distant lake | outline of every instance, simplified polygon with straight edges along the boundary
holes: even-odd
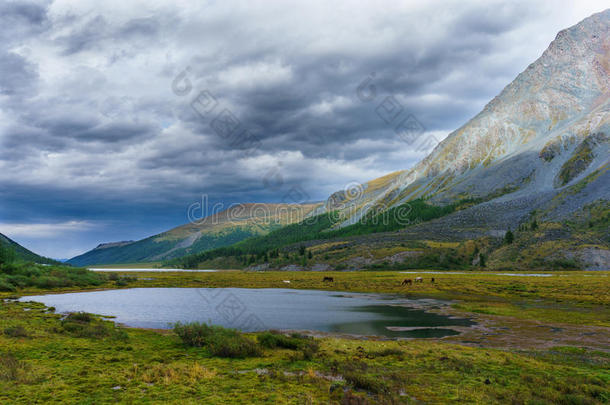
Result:
[[[412,338],[441,337],[459,334],[451,326],[471,326],[473,322],[467,319],[458,319],[425,311],[448,304],[442,301],[427,299],[410,300],[391,295],[337,292],[314,290],[279,289],[206,288],[136,288],[130,289],[99,291],[22,297],[20,301],[37,301],[56,308],[59,313],[82,311],[115,317],[116,322],[132,327],[164,329],[176,322],[204,322],[249,331],[255,331],[271,329],[283,330],[316,331],[346,334]]]
[[[154,268],[89,268],[89,270],[97,272],[217,272],[218,270],[209,269],[205,270],[176,269]]]

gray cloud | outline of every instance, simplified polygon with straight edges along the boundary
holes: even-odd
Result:
[[[2,2],[0,10],[0,223],[20,224],[6,229],[48,229],[47,223],[99,224],[93,236],[90,227],[70,239],[81,251],[108,240],[143,237],[186,221],[184,210],[204,193],[217,202],[281,201],[291,187],[300,186],[311,199],[322,199],[348,182],[366,180],[413,165],[425,155],[402,141],[374,110],[385,97],[393,96],[438,139],[468,120],[545,49],[558,31],[597,11],[594,2],[578,5],[567,2],[519,2],[436,1],[416,6],[405,3],[355,5],[351,2],[296,2],[268,1],[256,3],[191,2],[178,7],[170,1],[140,2],[82,0],[71,4],[44,0],[36,2]],[[210,123],[223,108],[231,111],[245,129],[261,142],[252,150],[215,132]],[[212,113],[200,116],[189,105],[201,90],[208,90],[219,103]],[[377,98],[366,103],[357,98],[356,87],[373,72]],[[18,236],[45,254],[64,256],[57,244],[46,251],[47,238]],[[191,91],[181,97],[172,91],[172,81],[186,68]],[[273,190],[263,187],[263,177],[273,170],[281,174],[282,186]]]

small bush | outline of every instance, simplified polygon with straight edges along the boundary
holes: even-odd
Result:
[[[303,359],[306,360],[312,360],[315,356],[319,350],[319,343],[313,340],[306,345],[301,348],[301,351],[303,355]]]
[[[115,282],[116,286],[123,287],[128,285],[129,284],[128,281],[122,278],[120,278]]]
[[[268,331],[258,335],[258,341],[263,347],[270,348],[283,348],[295,350],[299,349],[303,343],[301,338],[295,337],[291,337],[278,333]]]
[[[10,327],[5,329],[4,332],[5,335],[10,337],[17,338],[24,337],[28,337],[28,334],[26,329],[21,325],[17,325],[17,326]]]
[[[196,322],[185,324],[179,322],[174,325],[174,331],[187,346],[198,347],[202,347],[206,345],[209,337],[217,333],[221,333],[221,329],[228,332],[230,330],[218,327],[210,326],[204,323],[200,323]]]
[[[186,345],[194,347],[206,347],[211,355],[221,357],[240,358],[261,356],[261,349],[254,341],[244,336],[238,330],[224,328],[220,326],[213,326],[202,323],[195,322],[186,324],[178,323],[174,325],[174,331]]]
[[[219,357],[237,358],[254,357],[262,356],[261,348],[252,340],[238,333],[237,335],[229,337],[215,336],[209,340],[207,347],[211,355]]]
[[[61,323],[61,328],[58,332],[63,333],[67,333],[74,337],[99,339],[103,338],[107,338],[123,340],[127,339],[127,333],[123,330],[116,327],[113,323],[100,320],[91,314],[82,312],[75,313],[70,313]]]
[[[349,371],[343,375],[345,380],[355,388],[365,390],[369,392],[378,394],[388,392],[389,389],[386,383],[377,377],[353,371]]]
[[[137,281],[137,279],[136,277],[126,276],[121,276],[116,279],[115,284],[120,287],[123,287],[128,285],[129,283]]]
[[[14,292],[16,291],[16,287],[11,283],[9,281],[2,278],[0,278],[0,291],[5,292]]]
[[[258,335],[258,341],[261,346],[268,348],[284,348],[294,350],[300,350],[304,360],[311,360],[319,350],[319,345],[313,338],[303,335],[295,333],[289,336],[273,331],[269,331]]]
[[[84,312],[73,312],[75,313],[70,313],[64,318],[64,322],[70,322],[89,323],[95,320],[95,318],[92,314]]]

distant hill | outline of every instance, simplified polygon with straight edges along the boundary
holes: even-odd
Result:
[[[68,263],[78,266],[101,264],[112,264],[160,261],[230,245],[253,236],[263,235],[283,226],[301,221],[305,217],[321,206],[321,203],[307,204],[260,204],[250,203],[236,205],[225,210],[202,219],[138,241],[126,241],[101,244],[92,250],[68,260]]]
[[[58,264],[58,262],[52,259],[41,256],[27,249],[16,242],[12,240],[6,236],[0,233],[0,245],[12,248],[15,252],[17,258],[25,261],[29,261],[44,264]]]

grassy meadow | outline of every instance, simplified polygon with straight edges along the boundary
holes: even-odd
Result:
[[[557,404],[601,404],[610,402],[610,334],[610,272],[558,272],[549,277],[518,277],[488,273],[404,273],[384,271],[348,272],[263,272],[227,271],[212,273],[107,273],[102,285],[43,287],[35,285],[0,293],[0,298],[52,292],[108,288],[159,287],[202,287],[295,288],[387,293],[455,300],[445,311],[474,318],[480,326],[457,336],[440,339],[416,339],[408,340],[366,339],[321,335],[302,344],[297,338],[209,330],[198,341],[191,330],[147,330],[123,328],[101,318],[76,314],[67,318],[40,304],[4,300],[0,306],[0,403],[38,403],[49,402],[76,403],[164,403],[375,404],[466,403]],[[229,340],[238,348],[247,345],[247,351],[225,350],[217,344]],[[424,283],[402,287],[402,279],[424,276]],[[335,283],[323,283],[323,276],[334,276]]]

